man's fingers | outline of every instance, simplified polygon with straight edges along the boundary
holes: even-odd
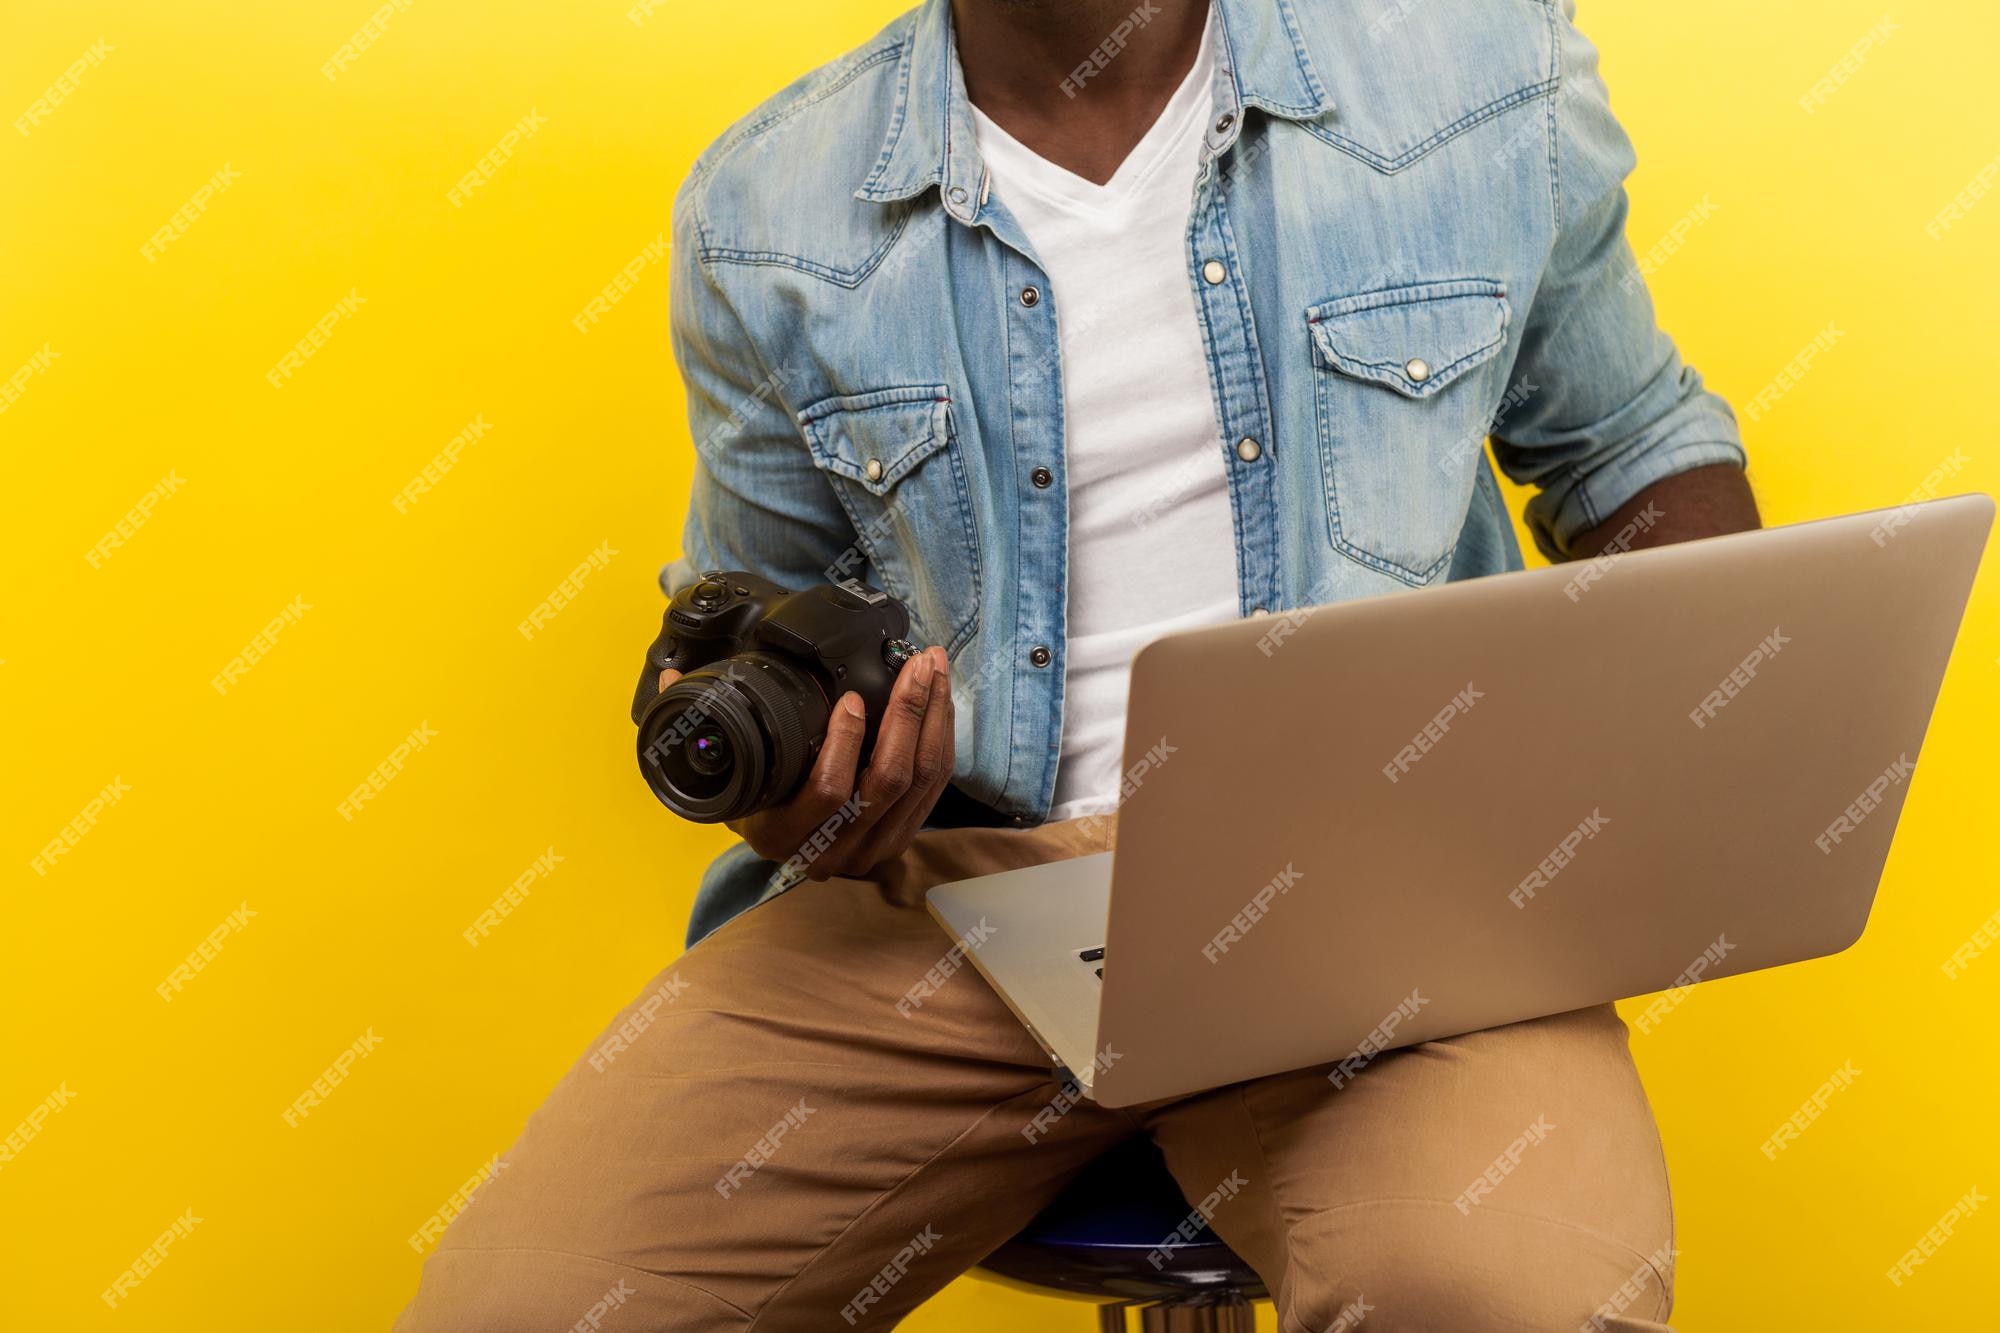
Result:
[[[942,649],[927,649],[901,668],[882,716],[868,766],[856,773],[866,729],[865,711],[858,696],[850,691],[837,702],[818,758],[802,789],[787,803],[752,819],[764,821],[755,844],[794,847],[811,838],[858,793],[859,807],[828,832],[830,844],[808,864],[807,877],[815,880],[866,872],[880,861],[898,853],[929,811],[952,770],[954,716],[949,692],[948,661]]]
[[[921,827],[952,775],[955,762],[955,711],[950,689],[948,658],[941,647],[927,650],[934,664],[923,723],[913,750],[911,786],[884,817],[862,851],[862,859],[872,865],[900,854]]]
[[[836,701],[818,757],[802,786],[789,800],[751,818],[763,821],[755,846],[767,859],[782,860],[797,854],[853,795],[858,758],[865,729],[865,711],[858,696],[850,691]],[[836,873],[838,843],[820,849],[809,862],[808,877],[817,880]]]
[[[913,780],[912,761],[925,716],[932,662],[927,652],[906,663],[900,671],[885,709],[867,768],[862,772],[859,786],[860,806],[855,816],[837,832],[833,853],[823,866],[815,866],[816,877],[864,873],[881,858],[874,852],[879,843],[870,834],[898,809],[898,800],[909,790]]]
[[[826,735],[819,754],[803,788],[794,802],[814,827],[846,802],[855,790],[858,759],[865,731],[865,710],[858,694],[850,691],[840,697],[828,721]]]
[[[657,692],[663,693],[667,688],[680,678],[682,673],[675,669],[665,668],[659,674]]]
[[[912,760],[912,783],[897,812],[899,816],[912,815],[919,820],[927,814],[936,794],[950,777],[953,752],[954,713],[948,674],[948,660],[940,647],[926,650],[932,657],[933,665],[923,722],[914,745]]]
[[[927,710],[934,660],[927,650],[906,663],[899,674],[879,728],[871,758],[861,780],[861,795],[874,809],[875,818],[865,817],[869,826],[912,786],[914,755]]]
[[[858,759],[865,732],[865,709],[858,695],[850,690],[837,701],[818,760],[800,793],[789,803],[788,814],[797,821],[789,841],[802,845],[841,811],[855,794]],[[808,862],[806,877],[818,882],[844,872],[840,845],[849,823],[844,820],[841,827],[829,830],[832,841]]]

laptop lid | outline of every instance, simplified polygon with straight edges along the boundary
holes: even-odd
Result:
[[[1179,634],[1148,645],[1133,663],[1125,758],[1136,778],[1121,809],[1097,1041],[1120,1054],[1096,1079],[1095,1098],[1114,1107],[1840,951],[1862,933],[1995,508],[1987,496],[1967,496],[1469,581]]]

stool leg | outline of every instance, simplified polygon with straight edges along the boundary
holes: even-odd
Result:
[[[1140,1316],[1140,1333],[1254,1333],[1254,1311],[1251,1304],[1238,1298],[1218,1303],[1155,1306],[1142,1309]]]

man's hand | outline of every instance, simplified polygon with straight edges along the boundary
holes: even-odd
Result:
[[[954,714],[945,650],[932,646],[905,663],[897,676],[868,766],[856,775],[866,713],[859,695],[849,690],[836,701],[816,764],[797,792],[785,802],[729,824],[760,857],[781,862],[791,857],[857,793],[860,801],[856,814],[832,833],[831,842],[808,863],[809,879],[862,875],[904,852],[952,777],[955,761]],[[681,674],[671,669],[660,672],[659,689],[664,692]]]

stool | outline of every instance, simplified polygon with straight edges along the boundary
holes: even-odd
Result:
[[[1148,1258],[1193,1212],[1153,1143],[1141,1134],[1099,1158],[1021,1232],[978,1265],[983,1274],[1026,1289],[1067,1293],[1110,1300],[1099,1308],[1101,1333],[1122,1333],[1127,1328],[1125,1311],[1138,1311],[1142,1333],[1253,1333],[1252,1301],[1269,1298],[1259,1276],[1204,1225],[1194,1238],[1170,1251],[1158,1269]]]

